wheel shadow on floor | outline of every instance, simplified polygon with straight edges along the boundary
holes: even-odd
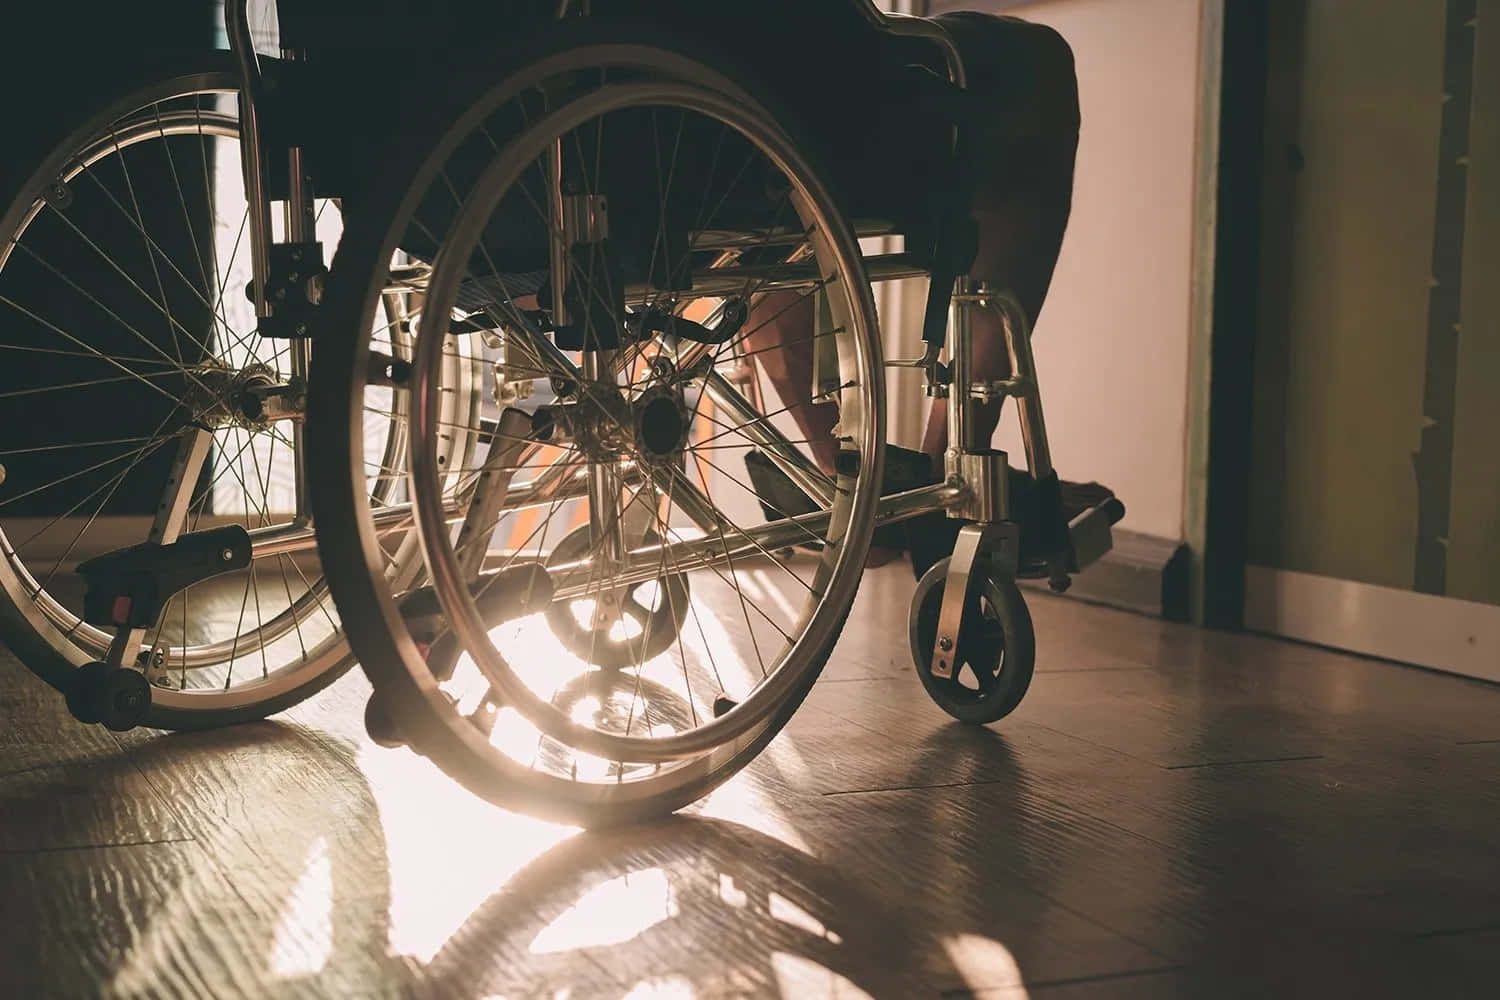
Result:
[[[550,995],[624,997],[637,990],[697,996],[927,995],[936,989],[1011,985],[1021,974],[991,917],[1015,903],[1005,889],[962,878],[962,844],[916,822],[905,833],[883,820],[860,826],[865,809],[822,809],[823,795],[786,793],[797,786],[769,753],[738,783],[777,790],[757,807],[780,815],[788,840],[740,822],[686,815],[643,826],[575,834],[520,868],[471,912],[430,958],[392,954],[393,875],[378,797],[358,764],[361,746],[300,724],[267,722],[214,731],[125,737],[119,749],[80,754],[37,770],[29,782],[0,784],[0,826],[11,828],[68,820],[102,821],[97,848],[28,854],[29,892],[14,894],[4,926],[34,928],[34,935],[12,936],[0,982],[26,996],[75,984],[81,992],[133,997],[197,983],[218,995]],[[1028,783],[1004,735],[944,724],[911,749],[913,782],[929,778],[919,761],[982,753],[991,763],[984,810],[1017,808]],[[65,885],[80,878],[89,887],[97,914],[62,907],[79,896]],[[28,911],[43,892],[60,897],[50,919]],[[975,940],[985,944],[982,982],[975,982]],[[989,845],[1028,865],[1023,845]],[[90,803],[83,811],[58,812],[58,802],[70,798]],[[441,852],[445,833],[434,829],[430,849]],[[959,938],[972,942],[969,955],[953,951]]]
[[[884,823],[834,832],[816,818],[817,796],[807,796],[784,813],[791,833],[816,847],[806,849],[740,822],[685,814],[644,826],[580,833],[534,860],[485,901],[417,974],[411,994],[420,997],[501,995],[634,996],[914,996],[967,987],[1020,985],[1020,971],[1011,955],[977,913],[974,896],[986,895],[988,907],[1005,907],[1005,890],[978,884],[929,886],[930,892],[910,892],[867,863],[873,856],[902,857],[908,878],[939,878],[952,861],[922,855],[952,855],[952,850],[919,842],[933,833],[915,828],[897,843]],[[1020,788],[1026,782],[1003,735],[943,725],[914,750],[914,757],[975,752],[977,740],[1003,776],[986,790],[994,808],[1005,808],[1007,783]],[[768,787],[788,787],[769,754],[754,767]],[[963,939],[971,943],[968,955],[954,946]],[[972,982],[977,968],[987,981]]]

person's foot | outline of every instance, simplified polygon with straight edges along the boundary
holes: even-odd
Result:
[[[1045,575],[1044,551],[1048,533],[1044,530],[1042,504],[1038,494],[1037,483],[1027,470],[1008,468],[1007,484],[1010,519],[1020,526],[1019,576]],[[919,580],[932,565],[952,554],[960,531],[967,521],[948,517],[945,511],[935,511],[907,521],[908,546],[915,575]]]
[[[744,455],[747,471],[758,496],[762,511],[768,522],[815,511],[817,507],[768,456],[756,449]],[[866,559],[866,568],[877,568],[901,558],[906,548],[905,525],[899,523],[877,529]],[[881,494],[885,495],[926,484],[920,481],[913,481],[907,466],[911,464],[908,456],[915,455],[922,460],[921,468],[926,469],[926,456],[888,445],[887,470]],[[810,541],[804,547],[816,550],[822,547]],[[903,453],[892,462],[892,451]]]

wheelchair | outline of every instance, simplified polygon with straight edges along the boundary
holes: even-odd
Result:
[[[168,176],[213,172],[232,205],[214,245],[246,246],[238,270],[201,251],[187,207],[188,264],[168,278],[193,319],[134,341],[179,362],[152,390],[167,399],[151,446],[176,448],[144,539],[84,560],[82,609],[49,595],[60,560],[31,572],[8,541],[0,622],[23,660],[67,694],[77,717],[115,727],[211,725],[273,712],[319,689],[357,659],[374,686],[365,721],[378,742],[410,747],[485,799],[554,820],[591,826],[635,821],[687,806],[730,777],[771,741],[808,693],[844,627],[876,535],[912,518],[952,520],[956,545],[918,580],[906,631],[918,676],[935,702],[958,720],[985,725],[1016,709],[1031,679],[1036,641],[1017,578],[1040,575],[1056,589],[1108,550],[1123,507],[1105,487],[1061,483],[1051,465],[1026,316],[1013,295],[967,278],[961,112],[937,129],[947,182],[914,210],[836,193],[808,118],[713,37],[563,0],[458,66],[423,63],[421,92],[404,111],[350,93],[347,133],[327,121],[335,81],[296,48],[273,60],[254,53],[244,0],[226,3],[232,66],[171,77],[119,103],[32,176],[29,217],[57,215],[71,228],[89,156],[156,141]],[[928,397],[946,400],[951,442],[943,470],[925,470],[885,439],[886,372],[920,378]],[[939,22],[881,14],[866,0],[847,6],[870,34],[924,60],[948,96],[963,97],[964,58]],[[871,282],[928,277],[921,355],[884,359]],[[781,399],[760,375],[756,332],[792,311],[805,321],[806,398]],[[1017,523],[1009,458],[972,433],[975,404],[1014,397],[1025,443],[1031,525]],[[982,381],[970,374],[970,319],[977,309],[1003,318],[1010,374]],[[71,362],[130,365],[120,339],[94,346],[37,312]],[[201,622],[188,608],[189,594],[215,587],[232,599]],[[802,431],[796,412],[814,406],[836,417],[827,441]],[[159,273],[168,257],[144,232],[138,207],[132,232]],[[213,486],[226,471],[242,488],[226,503]],[[110,300],[57,274],[101,311]],[[78,508],[95,524],[102,508],[91,495]],[[100,210],[125,213],[130,203],[113,194]],[[239,148],[210,156],[206,136]],[[873,238],[905,249],[865,252]]]

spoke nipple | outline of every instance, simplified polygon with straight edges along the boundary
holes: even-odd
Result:
[[[72,191],[67,184],[59,180],[47,186],[44,192],[44,200],[55,209],[62,210],[71,206],[73,199]]]

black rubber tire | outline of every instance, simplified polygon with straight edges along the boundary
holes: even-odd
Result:
[[[930,668],[950,557],[937,561],[923,576],[914,595],[909,620],[909,636],[915,669],[930,698],[953,718],[969,724],[986,725],[1002,719],[1017,708],[1029,688],[1035,665],[1035,635],[1032,621],[1019,587],[1011,580],[997,580],[981,567],[976,567],[964,613],[953,677],[944,680],[933,675]],[[959,669],[967,664],[979,683],[976,689],[959,682]]]

